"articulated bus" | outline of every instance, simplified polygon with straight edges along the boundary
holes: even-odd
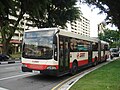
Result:
[[[96,65],[100,62],[106,61],[108,57],[109,53],[108,49],[109,45],[107,42],[101,41],[97,39],[85,36],[80,35],[75,33],[66,31],[67,30],[63,30],[56,28],[41,28],[43,29],[32,30],[28,30],[24,32],[23,42],[22,47],[22,55],[21,59],[22,63],[22,67],[21,67],[23,72],[30,72],[37,71],[43,74],[58,76],[59,76],[70,73],[70,74],[74,75],[78,70],[84,67],[95,65]]]

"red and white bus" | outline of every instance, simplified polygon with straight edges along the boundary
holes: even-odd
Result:
[[[106,60],[108,57],[109,53],[108,48],[109,44],[103,41],[100,41],[100,40],[80,35],[72,32],[69,32],[65,30],[61,30],[57,28],[41,28],[43,29],[33,30],[29,30],[25,31],[23,40],[22,51],[22,58],[21,56],[22,62],[22,70],[23,72],[27,72],[38,71],[43,74],[59,76],[69,73],[74,74],[78,71],[77,70],[87,66],[96,65],[100,62],[106,61]]]

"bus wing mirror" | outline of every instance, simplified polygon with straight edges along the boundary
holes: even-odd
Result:
[[[57,44],[57,36],[55,34],[53,37],[53,44]]]
[[[57,44],[57,38],[56,34],[60,32],[59,28],[55,34],[54,33],[53,40],[53,44]]]

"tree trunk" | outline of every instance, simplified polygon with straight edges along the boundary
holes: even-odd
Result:
[[[9,55],[9,50],[10,48],[9,47],[10,43],[8,42],[11,42],[4,39],[3,44],[3,54]]]
[[[11,42],[7,40],[6,35],[5,28],[3,26],[1,29],[2,42],[3,46],[2,49],[2,53],[8,55],[9,55],[9,42]]]
[[[11,34],[10,32],[8,36],[4,29],[1,29],[2,42],[3,46],[2,51],[3,54],[9,55],[10,45],[10,41],[12,37],[13,37],[16,30],[17,25],[18,27],[19,22],[22,18],[24,13],[23,14],[22,10],[18,18],[18,19],[15,23],[13,30],[11,30]]]

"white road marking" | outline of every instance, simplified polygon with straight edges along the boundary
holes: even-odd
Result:
[[[5,88],[4,88],[0,87],[0,90],[10,90]]]
[[[35,75],[32,73],[25,73],[27,74],[17,75],[13,76],[4,78],[1,78],[0,81],[1,81],[13,78],[24,76],[29,75],[33,75],[31,74]]]
[[[13,70],[17,67],[8,67],[4,69],[10,70],[8,69]]]

